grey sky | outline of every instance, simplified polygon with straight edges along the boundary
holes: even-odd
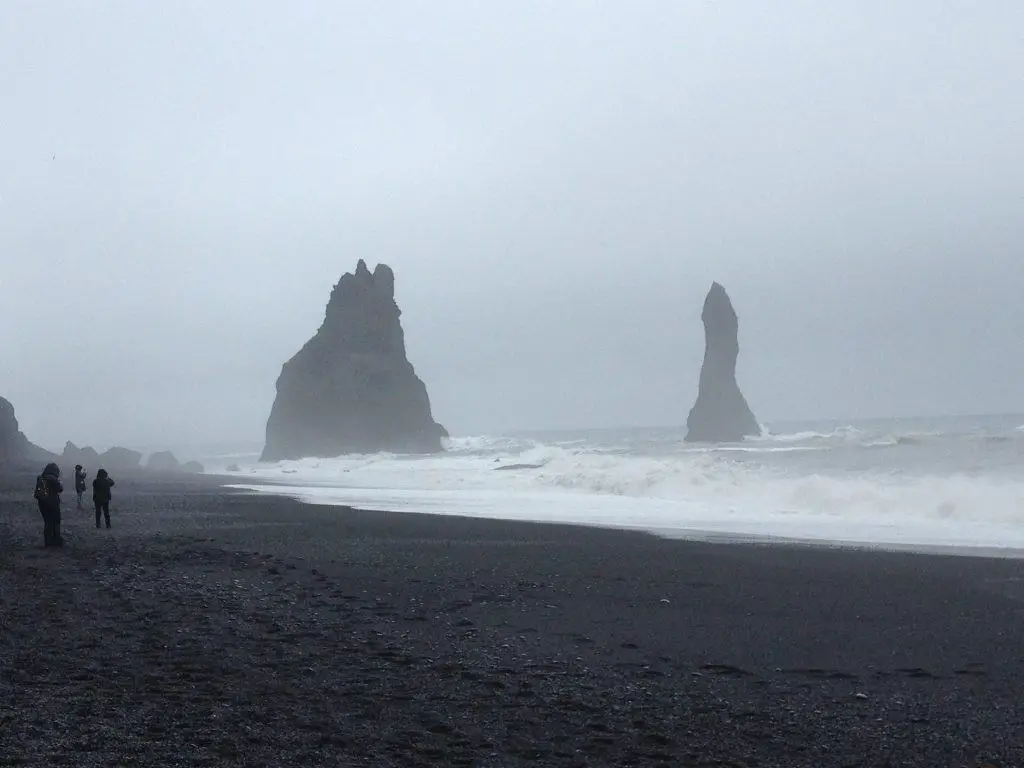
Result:
[[[43,444],[165,444],[261,438],[280,366],[319,325],[331,286],[360,257],[394,267],[410,358],[427,385],[437,418],[457,434],[529,428],[681,423],[693,401],[703,346],[699,308],[712,279],[727,286],[741,321],[740,384],[760,420],[1022,410],[1024,221],[1024,5],[1018,2],[565,2],[433,2],[386,3],[6,2],[0,5],[0,258],[1,394],[12,400],[28,436]]]

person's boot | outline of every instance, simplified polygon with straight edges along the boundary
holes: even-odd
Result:
[[[106,529],[110,529],[111,528],[111,524],[109,516],[105,518]]]

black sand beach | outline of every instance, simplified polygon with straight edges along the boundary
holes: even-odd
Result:
[[[38,766],[559,765],[790,766],[1024,766],[1024,562],[1019,560],[672,541],[641,534],[563,526],[353,511],[223,491],[213,479],[117,479],[111,531],[93,529],[91,511],[65,510],[65,548],[42,549],[41,521],[30,498],[31,476],[0,480],[0,765]]]

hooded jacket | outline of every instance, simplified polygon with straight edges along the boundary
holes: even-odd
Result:
[[[98,472],[92,483],[93,489],[93,500],[96,502],[109,502],[112,496],[111,491],[111,487],[115,484],[106,471],[101,469]]]
[[[59,494],[63,492],[63,487],[60,481],[60,468],[54,463],[50,463],[45,466],[43,471],[37,479],[37,485],[44,482],[47,486],[49,491],[52,506],[59,506],[60,502],[59,498]],[[44,500],[40,500],[39,504],[44,504]]]

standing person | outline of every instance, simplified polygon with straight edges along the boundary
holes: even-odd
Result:
[[[60,495],[63,491],[63,487],[60,481],[60,468],[54,463],[49,463],[44,468],[42,473],[37,477],[34,495],[44,522],[44,545],[48,547],[52,546],[61,547],[64,543],[60,533],[61,517]]]
[[[80,511],[82,507],[83,494],[86,490],[86,482],[87,474],[79,463],[75,465],[75,490],[77,494],[77,507]]]
[[[111,527],[109,506],[112,497],[111,490],[115,483],[109,476],[106,470],[101,468],[97,471],[96,476],[92,483],[93,487],[93,499],[95,506],[95,519],[97,528],[101,528],[101,511],[103,514],[107,530]]]

